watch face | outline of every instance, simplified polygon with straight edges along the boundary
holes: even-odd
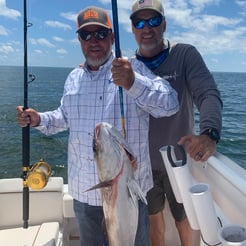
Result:
[[[218,131],[214,129],[211,129],[209,132],[210,137],[214,140],[218,141],[220,139],[220,135]]]
[[[220,139],[220,133],[215,129],[209,129],[205,131],[201,134],[203,135],[203,134],[208,136],[213,140],[217,142],[215,143],[218,143]]]

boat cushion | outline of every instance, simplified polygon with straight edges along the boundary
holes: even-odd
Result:
[[[30,190],[29,199],[29,220],[28,222],[29,226],[39,225],[43,223],[50,222],[56,222],[63,223],[63,179],[59,177],[50,177],[48,183],[46,187],[40,190]],[[23,226],[23,188],[22,179],[18,178],[12,179],[0,179],[0,229],[7,229],[21,227]]]
[[[5,245],[18,246],[22,245],[29,246],[53,246],[57,245],[57,243],[59,235],[59,223],[57,222],[50,222],[48,223],[44,223],[40,225],[35,226],[31,226],[26,229],[23,229],[22,227],[10,229],[0,230],[0,245]]]

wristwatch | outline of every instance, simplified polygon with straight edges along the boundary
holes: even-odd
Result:
[[[213,128],[209,128],[211,129],[208,129],[201,133],[200,135],[205,135],[209,136],[212,140],[216,141],[216,145],[219,141],[220,139],[220,134],[218,130]]]

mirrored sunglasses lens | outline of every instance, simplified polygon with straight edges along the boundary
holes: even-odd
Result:
[[[136,29],[140,29],[144,28],[145,24],[145,20],[137,20],[137,21],[133,23]]]
[[[162,18],[160,17],[156,17],[151,19],[148,21],[148,24],[152,27],[156,27],[160,25],[162,21]]]
[[[83,31],[79,32],[80,38],[83,40],[87,41],[91,39],[91,33],[87,32],[81,32]]]
[[[94,33],[95,38],[99,40],[102,40],[106,38],[108,34],[108,31],[106,30],[100,30],[102,31],[98,31]]]
[[[150,27],[156,27],[160,25],[163,19],[162,17],[155,17],[153,18],[152,18],[148,20],[139,20],[133,21],[133,24],[136,29],[143,29],[145,26],[146,21]]]
[[[88,41],[92,38],[92,34],[97,40],[102,40],[106,38],[109,32],[108,30],[98,30],[100,31],[90,32],[82,32],[84,31],[79,32],[79,34],[82,40],[87,41]]]

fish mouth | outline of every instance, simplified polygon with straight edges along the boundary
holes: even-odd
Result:
[[[93,141],[92,143],[93,151],[94,153],[99,151],[101,147],[101,146],[99,138],[101,127],[102,124],[100,123],[98,124],[96,124],[94,131]],[[110,136],[110,133],[107,128],[104,128],[104,129]]]

